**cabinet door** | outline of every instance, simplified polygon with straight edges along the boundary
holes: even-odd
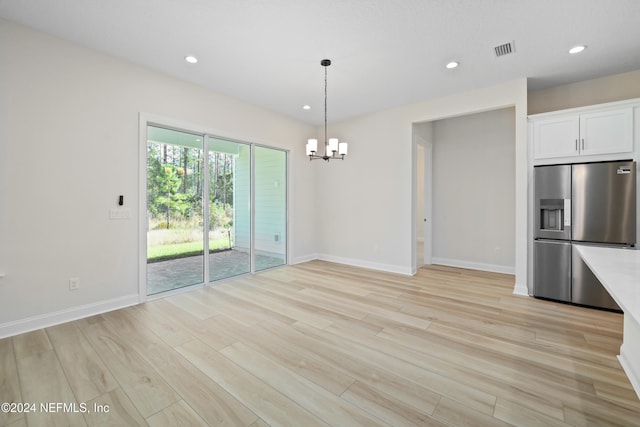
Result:
[[[633,111],[631,107],[626,109],[597,112],[580,115],[580,150],[582,155],[612,154],[629,152],[633,152]]]
[[[574,156],[579,154],[578,142],[579,138],[579,115],[557,118],[540,120],[536,120],[533,124],[534,140],[534,159],[540,159]]]

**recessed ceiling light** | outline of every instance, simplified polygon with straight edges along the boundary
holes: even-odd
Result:
[[[452,69],[457,67],[459,66],[459,62],[455,61],[453,61],[446,64],[446,68],[448,69]]]
[[[185,61],[189,63],[194,64],[198,62],[198,59],[194,56],[188,55],[190,56],[185,56]]]
[[[583,51],[586,47],[587,46],[581,45],[577,45],[569,50],[570,55],[571,54],[575,54]]]
[[[302,109],[303,108],[305,110],[309,110],[311,109],[310,105],[303,105]]]

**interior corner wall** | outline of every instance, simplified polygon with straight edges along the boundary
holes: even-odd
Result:
[[[514,274],[515,269],[515,126],[514,107],[441,120],[433,122],[433,263]]]
[[[542,90],[528,92],[528,114],[534,114],[571,108],[636,98],[640,98],[640,70],[633,71],[554,87]]]
[[[313,193],[309,189],[315,178],[304,152],[304,142],[316,128],[261,108],[221,95],[212,91],[22,26],[0,19],[0,115],[0,157],[2,164],[0,179],[0,272],[7,273],[0,281],[0,337],[136,303],[139,290],[139,172],[139,116],[141,112],[183,123],[192,123],[218,136],[290,150],[289,201],[289,259],[292,263],[314,257],[316,252],[314,228],[315,216]],[[131,212],[130,220],[109,220],[109,210],[117,205],[118,195],[124,195],[125,205]],[[70,277],[80,277],[80,290],[69,291]]]
[[[518,79],[503,84],[375,113],[330,125],[331,134],[349,143],[349,154],[344,161],[317,164],[318,180],[318,249],[320,258],[405,274],[413,274],[413,250],[415,246],[416,178],[412,133],[413,124],[515,106],[515,148],[513,162],[515,174],[515,225],[514,238],[516,287],[526,294],[527,268],[527,79]]]

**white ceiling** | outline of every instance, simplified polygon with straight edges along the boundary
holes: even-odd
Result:
[[[328,69],[328,110],[330,122],[384,109],[487,86],[526,76],[531,90],[640,69],[640,0],[4,0],[0,0],[0,17],[17,22],[212,89],[309,123],[320,124],[323,119],[324,68],[320,66],[320,59],[329,58],[334,62]],[[493,47],[510,41],[515,41],[515,53],[497,58]],[[587,44],[587,49],[579,55],[568,55],[567,50],[577,44]],[[199,63],[191,66],[183,60],[186,55],[197,55]],[[462,63],[457,69],[448,70],[443,66],[452,59]],[[300,107],[309,103],[313,108],[306,112]]]

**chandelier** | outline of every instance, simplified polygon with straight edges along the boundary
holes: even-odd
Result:
[[[317,139],[308,139],[308,142],[306,146],[306,154],[310,160],[318,159],[322,159],[328,162],[331,159],[339,159],[344,160],[344,156],[347,155],[347,143],[343,142],[339,143],[338,138],[329,138],[327,141],[327,67],[331,65],[331,60],[327,59],[323,59],[320,63],[325,69],[324,101],[324,155],[317,154],[317,147],[318,143]]]

